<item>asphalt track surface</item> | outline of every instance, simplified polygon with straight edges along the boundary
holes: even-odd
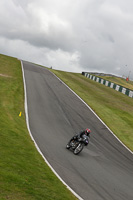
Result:
[[[26,81],[27,95],[29,122],[30,129],[34,139],[39,147],[41,151],[50,164],[64,181],[79,195],[85,200],[133,200],[133,156],[109,131],[104,125],[89,109],[79,98],[75,95],[59,80],[50,72],[46,69],[27,62],[23,62],[25,79]],[[90,143],[80,154],[76,156],[69,150],[65,148],[68,141],[73,135],[86,127],[90,128],[92,132]]]

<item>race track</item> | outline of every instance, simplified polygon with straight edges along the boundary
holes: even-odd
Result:
[[[50,72],[46,69],[27,62],[23,62],[24,72],[26,84],[27,92],[29,123],[30,129],[34,139],[42,152],[50,164],[64,181],[78,194],[85,200],[133,200],[133,156],[109,131],[101,122],[78,97],[71,92],[67,87]],[[92,132],[90,144],[77,157],[70,151],[65,148],[68,141],[74,134],[85,128],[90,128]]]

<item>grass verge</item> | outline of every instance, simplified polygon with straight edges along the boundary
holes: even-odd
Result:
[[[54,70],[50,70],[54,73],[79,95],[95,112],[106,124],[116,135],[125,145],[133,151],[133,99],[123,94],[112,89],[87,78],[80,74],[66,72]]]
[[[130,81],[125,81],[127,80],[123,78],[113,77],[99,76],[99,77],[109,81],[117,84],[122,86],[126,88],[130,88],[128,89],[133,90],[133,81],[129,80]]]
[[[61,200],[63,199],[68,200],[72,200],[76,199],[73,195],[59,180],[52,172],[50,168],[46,164],[41,156],[37,151],[28,133],[25,121],[24,108],[24,96],[22,74],[21,68],[20,61],[14,58],[6,56],[0,54],[0,199],[3,200],[9,199],[10,200],[45,200]],[[22,112],[22,116],[18,117],[20,112]]]

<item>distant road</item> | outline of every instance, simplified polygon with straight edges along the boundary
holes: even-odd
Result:
[[[27,91],[28,105],[29,123],[32,134],[41,151],[51,165],[63,180],[78,194],[85,200],[133,200],[133,155],[121,145],[109,131],[87,107],[79,98],[75,95],[50,72],[46,69],[27,62],[23,62]],[[70,151],[65,148],[68,141],[75,133],[84,128],[90,128],[92,132],[90,144],[77,157]]]

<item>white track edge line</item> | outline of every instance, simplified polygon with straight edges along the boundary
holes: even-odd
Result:
[[[112,130],[101,120],[103,119],[100,119],[100,118],[92,109],[84,100],[80,97],[66,84],[58,77],[52,72],[50,71],[56,78],[60,81],[70,90],[72,91],[70,92],[72,92],[86,105],[91,111],[103,124],[111,133],[126,149],[132,154],[133,154],[133,153],[119,138],[112,132],[114,131],[110,131]]]
[[[80,200],[85,200],[79,196],[73,189],[68,186],[65,182],[57,173],[50,164],[45,157],[39,148],[32,135],[29,124],[28,109],[27,99],[27,95],[26,90],[27,92],[26,88],[26,84],[25,80],[24,71],[22,60],[20,60],[21,64],[22,71],[23,77],[24,88],[25,102],[25,108],[26,122],[29,134],[30,134],[30,136],[34,143],[36,148],[46,163],[50,168],[52,171],[57,177],[67,188],[67,189],[71,191],[75,196],[76,197]]]

